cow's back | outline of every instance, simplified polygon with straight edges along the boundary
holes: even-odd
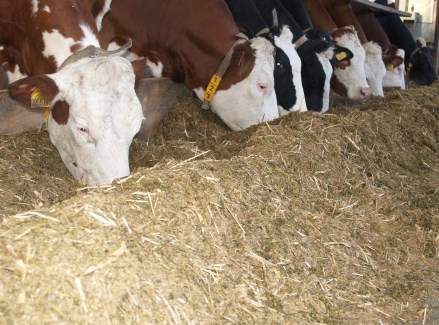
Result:
[[[162,76],[170,77],[179,82],[185,81],[190,89],[192,83],[186,69],[189,58],[185,58],[181,53],[190,53],[192,57],[196,59],[198,65],[203,66],[205,70],[215,72],[228,50],[232,46],[234,41],[229,35],[237,35],[239,31],[233,20],[231,14],[224,1],[216,0],[207,0],[203,1],[191,0],[180,1],[172,0],[128,0],[112,0],[111,10],[103,19],[101,33],[105,46],[114,41],[122,42],[120,38],[132,38],[133,44],[131,51],[140,56],[145,56],[152,60],[162,61],[164,68]],[[206,56],[203,52],[207,50],[212,55]],[[216,56],[219,60],[212,60],[212,56]]]

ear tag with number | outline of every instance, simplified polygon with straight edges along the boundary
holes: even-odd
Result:
[[[337,61],[341,61],[346,58],[347,58],[347,53],[343,51],[344,52],[340,52],[335,55],[337,60]]]
[[[31,98],[31,108],[48,108],[50,105],[50,103],[42,96],[41,91],[37,88],[36,88],[32,91]]]

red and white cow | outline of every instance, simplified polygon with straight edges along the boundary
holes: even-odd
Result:
[[[111,9],[104,17],[100,34],[111,49],[113,44],[121,44],[128,38],[132,39],[133,45],[130,50],[131,54],[147,58],[147,63],[156,77],[170,77],[176,82],[184,83],[187,87],[195,92],[199,99],[205,101],[211,98],[210,107],[232,130],[241,130],[253,125],[280,117],[275,95],[273,72],[274,68],[273,47],[269,40],[259,37],[237,43],[239,30],[225,2],[221,0],[188,0],[184,1],[176,0],[159,1],[155,0],[112,0]],[[219,84],[212,84],[213,78],[233,47],[229,64]]]
[[[329,32],[334,40],[335,44],[348,48],[354,55],[350,60],[338,61],[334,64],[334,71],[331,86],[337,93],[347,95],[349,99],[358,100],[363,100],[369,96],[372,91],[368,82],[365,70],[372,71],[374,75],[381,74],[384,76],[385,68],[382,62],[376,58],[374,49],[367,54],[374,54],[371,58],[379,62],[375,65],[365,69],[366,57],[366,52],[360,41],[359,36],[360,31],[356,30],[354,26],[358,26],[349,4],[349,0],[303,0],[314,27]],[[376,70],[377,66],[380,69]]]
[[[8,62],[4,62],[10,78],[19,76],[18,71],[27,76],[16,81],[10,79],[9,95],[29,108],[46,108],[50,113],[47,126],[51,141],[58,150],[63,162],[73,176],[88,185],[98,185],[111,183],[115,178],[127,176],[130,172],[128,156],[129,148],[135,134],[139,131],[143,118],[142,108],[134,88],[135,77],[131,63],[120,56],[102,56],[98,54],[101,43],[88,0],[14,0],[0,0],[0,43],[4,57],[12,59]],[[91,45],[91,56],[81,50]],[[62,65],[68,57],[70,63]]]

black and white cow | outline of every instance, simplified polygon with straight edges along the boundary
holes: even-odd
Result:
[[[326,37],[322,34],[314,33],[312,42],[307,36],[301,27],[283,4],[278,0],[253,0],[264,18],[270,25],[278,25],[280,29],[287,25],[293,34],[293,42],[296,50],[302,62],[302,67],[301,72],[302,78],[302,82],[308,109],[315,111],[326,111],[329,107],[329,101],[330,81],[332,74],[332,67],[329,60],[333,56],[333,52],[330,48],[332,43],[330,36]],[[276,13],[276,17],[273,16],[273,9]],[[308,31],[312,34],[312,30]],[[324,36],[319,38],[316,36]]]
[[[274,72],[274,77],[275,91],[280,115],[284,115],[291,111],[305,111],[307,110],[301,75],[301,61],[292,43],[292,35],[290,31],[286,29],[274,29],[270,28],[257,9],[252,0],[225,0],[239,29],[250,38],[261,36],[269,39],[275,48],[274,57],[275,61]]]

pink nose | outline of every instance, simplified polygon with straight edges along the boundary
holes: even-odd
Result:
[[[258,86],[257,84],[259,91],[261,91],[263,93],[267,93],[268,91],[268,84],[266,83],[258,83]]]
[[[363,99],[367,98],[370,94],[370,88],[366,87],[367,88],[360,88],[360,98]]]

